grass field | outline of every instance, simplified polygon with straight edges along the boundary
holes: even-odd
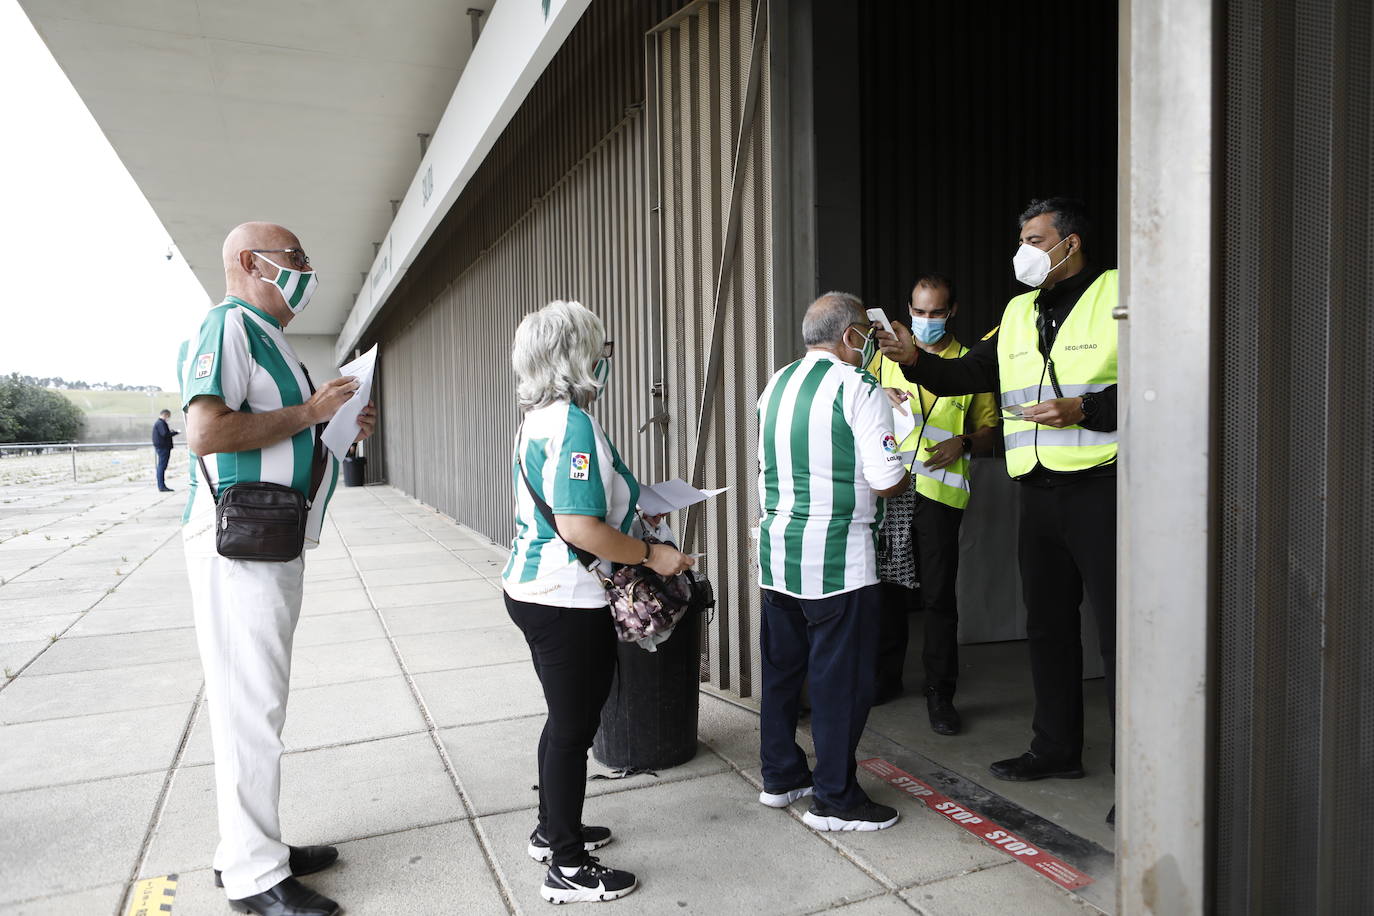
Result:
[[[150,424],[161,409],[167,409],[176,414],[180,414],[179,393],[164,391],[150,395],[137,391],[90,391],[53,389],[70,400],[86,414],[94,416],[148,416]]]
[[[149,446],[144,448],[111,450],[88,449],[78,451],[76,457],[76,473],[74,481],[71,453],[27,455],[0,452],[0,498],[4,495],[4,488],[68,482],[85,484],[114,479],[132,482],[146,480],[151,487],[155,481],[154,452]],[[173,449],[168,470],[169,485],[184,486],[188,458],[185,448]]]

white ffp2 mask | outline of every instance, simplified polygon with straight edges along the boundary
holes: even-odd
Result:
[[[1037,288],[1044,283],[1050,272],[1066,260],[1068,255],[1057,264],[1051,265],[1050,253],[1068,240],[1064,239],[1048,250],[1043,250],[1022,242],[1013,259],[1013,267],[1016,278],[1025,285]]]

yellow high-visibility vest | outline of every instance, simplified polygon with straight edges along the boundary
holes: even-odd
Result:
[[[1111,314],[1118,302],[1118,275],[1115,269],[1107,270],[1086,289],[1058,331],[1048,360],[1040,353],[1035,304],[1039,289],[1013,298],[1006,307],[998,335],[998,359],[1002,409],[1027,406],[1058,397],[1051,382],[1049,365],[1052,361],[1062,397],[1079,397],[1117,384],[1117,325]],[[1075,426],[1059,429],[1004,417],[1003,426],[1008,473],[1014,478],[1024,477],[1038,464],[1052,471],[1077,472],[1116,461],[1118,450],[1117,432],[1096,432]]]
[[[882,357],[879,374],[880,384],[884,387],[908,391],[912,396],[906,403],[906,408],[912,412],[915,425],[899,445],[900,452],[915,452],[916,458],[906,464],[913,475],[917,493],[960,510],[966,508],[970,501],[969,460],[967,451],[947,467],[937,470],[928,469],[922,462],[930,455],[926,450],[952,437],[964,434],[966,417],[975,396],[971,394],[935,398],[929,412],[925,412],[920,386],[906,379],[899,365]],[[954,342],[952,356],[946,358],[957,358],[967,352],[967,348]]]

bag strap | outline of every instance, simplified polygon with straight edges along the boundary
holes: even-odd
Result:
[[[517,431],[515,458],[526,487],[543,517],[550,527],[569,548],[587,570],[600,578],[604,578],[599,568],[600,558],[564,539],[559,535],[554,515],[550,506],[534,488],[527,474],[519,453],[519,445],[521,438],[521,432]]]
[[[325,469],[328,463],[322,441],[322,437],[326,424],[322,423],[315,425],[315,442],[312,458],[312,469],[310,489],[306,497],[306,509],[310,509],[322,483]],[[213,503],[217,503],[219,493],[211,482],[209,472],[203,457],[197,454],[197,458],[205,485],[209,488]],[[301,362],[300,367],[306,379],[311,397],[316,391],[305,364]]]

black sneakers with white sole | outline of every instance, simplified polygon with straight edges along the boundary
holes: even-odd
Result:
[[[827,807],[814,800],[811,807],[803,816],[804,823],[819,831],[874,831],[888,828],[896,823],[900,817],[894,808],[869,801],[850,810],[844,811]]]
[[[572,874],[565,874],[563,868],[555,865],[550,866],[540,890],[541,896],[548,902],[556,904],[579,902],[601,902],[614,900],[632,893],[638,887],[634,874],[600,865],[598,859],[589,855],[587,861]]]
[[[763,805],[775,808],[785,808],[793,802],[801,798],[812,795],[813,791],[813,786],[809,781],[803,785],[781,790],[776,792],[770,791],[766,788],[760,792],[758,800]]]
[[[607,827],[582,825],[584,850],[588,852],[598,849],[608,844],[612,839],[611,831]],[[552,859],[552,850],[546,838],[537,827],[530,836],[527,851],[531,858],[538,862],[546,863]]]

